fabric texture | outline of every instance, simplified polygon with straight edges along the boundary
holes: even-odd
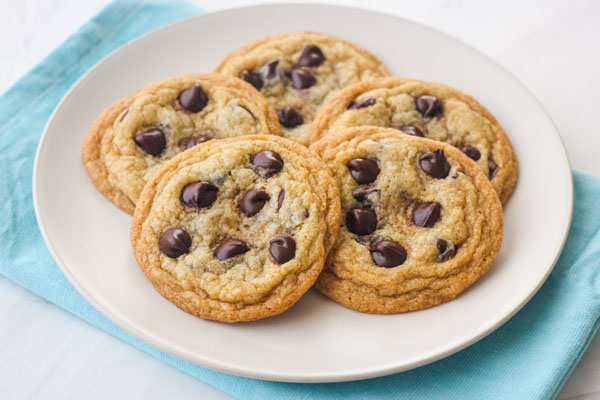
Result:
[[[61,98],[81,75],[109,52],[142,33],[178,19],[200,13],[198,9],[184,1],[118,1],[110,4],[69,38],[50,55],[15,84],[0,99],[0,179],[3,183],[0,187],[0,272],[8,278],[81,318],[189,374],[241,399],[360,399],[367,398],[390,399],[434,398],[453,399],[535,399],[555,397],[591,340],[598,326],[600,310],[600,209],[597,205],[600,194],[600,178],[574,171],[575,207],[568,241],[552,274],[531,301],[507,323],[484,339],[456,354],[424,367],[386,377],[343,383],[321,384],[302,384],[280,383],[237,377],[198,366],[168,355],[136,339],[107,320],[79,295],[61,273],[48,252],[40,234],[34,213],[31,189],[33,163],[38,142],[47,120]]]

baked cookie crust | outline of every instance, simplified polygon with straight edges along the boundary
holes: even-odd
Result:
[[[138,197],[145,183],[163,163],[194,143],[189,140],[201,140],[251,134],[265,134],[280,135],[281,131],[276,114],[263,97],[252,86],[241,80],[216,74],[188,74],[155,83],[111,105],[94,121],[82,146],[81,155],[86,170],[97,189],[114,204],[129,214],[133,214]],[[180,98],[185,90],[201,87],[186,99],[191,112],[182,106]],[[201,106],[201,110],[194,109],[194,101]]]
[[[502,206],[491,184],[477,164],[456,148],[444,143],[407,135],[390,128],[368,127],[354,127],[326,136],[309,147],[318,154],[331,169],[340,190],[342,210],[342,225],[316,286],[323,294],[348,307],[366,313],[389,314],[425,309],[453,299],[489,269],[501,248],[503,223]]]
[[[225,322],[250,321],[278,314],[289,308],[312,286],[322,269],[327,254],[333,245],[341,219],[339,192],[329,170],[319,158],[303,146],[280,137],[257,135],[230,138],[202,143],[170,160],[150,179],[140,196],[131,227],[131,242],[135,256],[142,270],[161,294],[183,310],[203,318]],[[207,189],[189,197],[188,189],[200,184],[213,186],[213,198]],[[171,228],[186,231],[178,236],[164,237]],[[275,165],[274,169],[266,170],[260,167],[266,165]],[[190,198],[202,207],[189,206]]]
[[[415,134],[454,145],[474,159],[483,171],[490,179],[502,202],[506,202],[515,187],[518,175],[518,164],[514,150],[505,132],[492,114],[473,98],[451,87],[441,84],[416,79],[393,77],[387,77],[358,83],[344,89],[330,98],[313,121],[310,136],[311,143],[338,130],[354,126],[377,126],[394,128],[410,134]]]
[[[308,137],[311,122],[323,103],[334,93],[345,86],[367,79],[390,75],[384,65],[373,55],[366,50],[354,44],[336,37],[315,32],[296,32],[285,34],[265,37],[240,48],[228,55],[215,70],[216,72],[245,79],[259,89],[277,111],[283,130],[283,136],[304,145],[308,145]]]

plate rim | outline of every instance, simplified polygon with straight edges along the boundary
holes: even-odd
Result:
[[[362,7],[306,2],[260,4],[241,7],[234,7],[213,11],[208,11],[179,20],[149,31],[125,43],[104,56],[79,77],[59,101],[45,125],[36,150],[32,178],[32,193],[35,215],[41,235],[54,261],[69,282],[85,300],[111,322],[145,344],[176,357],[200,366],[226,373],[244,377],[275,381],[304,383],[353,381],[383,376],[416,368],[436,361],[458,352],[482,339],[497,329],[519,312],[539,290],[553,270],[561,254],[567,239],[573,217],[574,191],[572,172],[568,174],[569,207],[568,222],[564,228],[562,240],[546,273],[533,290],[513,309],[508,312],[501,318],[479,330],[466,340],[459,340],[445,345],[442,349],[431,351],[402,364],[388,365],[370,369],[339,373],[335,372],[310,376],[294,373],[277,373],[241,367],[225,362],[191,355],[175,343],[168,343],[153,335],[144,333],[128,318],[121,316],[106,307],[86,290],[85,285],[79,282],[71,273],[55,249],[47,232],[40,209],[38,183],[39,160],[51,126],[67,100],[75,90],[109,59],[140,42],[148,40],[157,33],[171,29],[179,25],[191,23],[214,15],[245,11],[249,9],[283,7],[289,8],[300,7],[315,7],[364,12],[402,20],[402,21],[436,33],[469,49],[496,66],[523,90],[538,106],[550,123],[559,142],[568,168],[572,171],[571,163],[564,142],[554,121],[537,97],[509,70],[500,63],[480,50],[451,35],[419,22],[398,15]]]

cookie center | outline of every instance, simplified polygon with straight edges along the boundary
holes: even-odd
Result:
[[[200,289],[210,296],[226,301],[258,301],[293,271],[307,267],[301,263],[308,255],[311,237],[315,237],[315,226],[320,226],[322,218],[318,200],[307,183],[296,179],[281,155],[268,149],[249,152],[245,149],[223,149],[223,151],[195,164],[179,169],[167,182],[154,202],[152,211],[156,230],[160,230],[162,266],[190,288]]]

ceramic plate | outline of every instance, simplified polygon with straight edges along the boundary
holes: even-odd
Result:
[[[239,375],[272,380],[308,382],[353,380],[383,375],[420,366],[456,352],[490,333],[518,311],[541,286],[557,259],[568,232],[572,208],[572,184],[570,166],[556,128],[535,97],[508,72],[480,52],[437,31],[397,17],[353,8],[307,5],[276,5],[236,9],[194,17],[159,29],[125,45],[102,60],[74,85],[51,116],[39,145],[33,180],[35,206],[40,229],[55,261],[76,289],[111,321],[142,340],[173,355],[207,367]],[[347,309],[311,290],[295,306],[281,315],[256,322],[230,325],[202,320],[182,311],[159,295],[137,265],[128,242],[131,217],[115,207],[94,188],[80,160],[80,149],[91,123],[105,107],[151,82],[186,73],[210,71],[231,51],[261,36],[298,30],[313,30],[335,35],[363,46],[380,58],[394,75],[414,77],[446,83],[473,95],[495,115],[512,139],[520,165],[520,176],[516,190],[506,205],[503,248],[491,270],[455,300],[427,310],[398,315],[367,315]]]

